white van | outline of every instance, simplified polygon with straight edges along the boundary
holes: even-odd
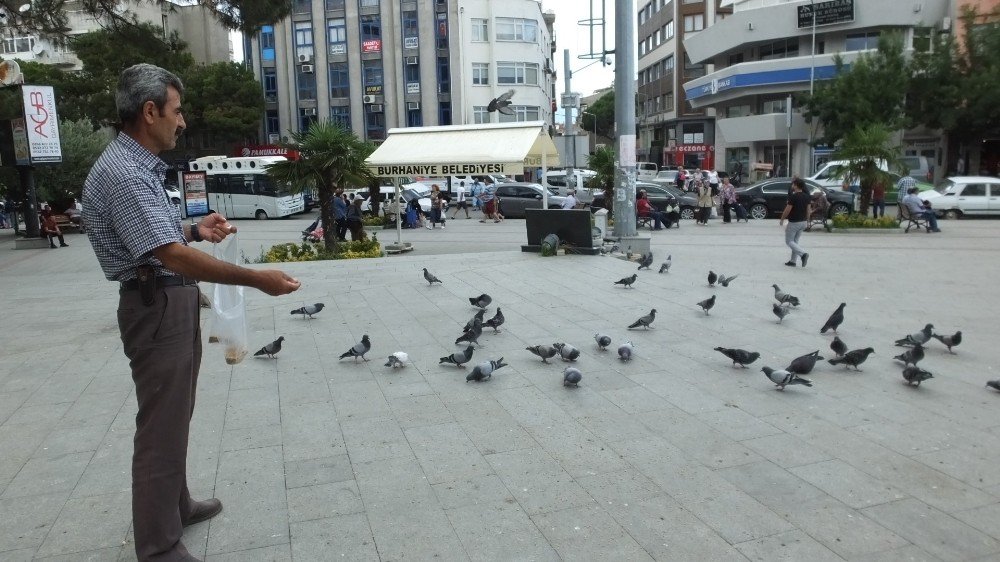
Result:
[[[659,167],[656,163],[648,162],[637,162],[637,180],[642,181],[649,181],[655,179],[659,171]]]
[[[843,184],[842,170],[851,162],[847,160],[836,160],[827,162],[816,174],[806,179],[814,181],[825,187],[838,188]],[[923,156],[904,156],[900,158],[901,167],[906,170],[909,175],[919,182],[927,181],[932,172],[928,159]],[[889,170],[885,161],[881,160],[878,163],[880,170],[888,172],[897,172],[900,170]]]

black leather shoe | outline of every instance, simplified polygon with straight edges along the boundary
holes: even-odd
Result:
[[[796,263],[793,261],[788,261],[790,262],[786,262],[784,265],[792,267],[796,267]]]
[[[809,255],[808,253],[805,253],[801,255],[801,263],[802,267],[806,267],[808,261]]]
[[[212,518],[222,511],[223,507],[221,501],[215,498],[211,499],[195,502],[195,507],[187,520],[182,522],[184,527],[190,526],[207,520]]]

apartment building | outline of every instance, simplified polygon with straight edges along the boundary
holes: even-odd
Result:
[[[477,123],[504,120],[551,122],[554,74],[551,69],[553,15],[544,15],[537,0],[437,0],[421,2],[410,0],[295,0],[291,17],[272,26],[265,26],[249,43],[247,56],[261,81],[266,103],[262,140],[275,144],[291,131],[305,130],[321,117],[339,122],[366,140],[383,141],[389,128]],[[514,116],[499,116],[485,111],[490,100],[512,88]]]

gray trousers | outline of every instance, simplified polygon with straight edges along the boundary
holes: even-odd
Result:
[[[807,252],[798,244],[803,232],[808,226],[808,221],[801,221],[799,222],[789,222],[785,230],[785,240],[786,244],[792,251],[790,262],[795,262],[798,257]]]
[[[125,354],[129,358],[138,404],[132,468],[132,508],[136,555],[139,562],[191,560],[191,556],[181,542],[183,523],[195,509],[186,484],[186,462],[190,421],[193,411],[202,350],[199,320],[199,291],[195,285],[159,288],[152,306],[143,305],[139,290],[121,292],[117,316]]]

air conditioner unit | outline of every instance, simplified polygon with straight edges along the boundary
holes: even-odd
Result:
[[[301,67],[301,71],[304,73],[308,74],[312,74],[314,71],[314,66],[310,64],[303,64]]]
[[[370,108],[372,113],[381,113],[385,110],[383,104],[371,104]]]
[[[417,65],[418,63],[418,57],[416,56],[409,56],[405,57],[405,64],[408,65]]]
[[[312,60],[312,55],[308,54],[301,54],[299,55],[298,56],[298,61],[300,64],[305,63],[310,63]]]
[[[944,17],[942,21],[941,28],[944,31],[948,31],[951,29],[952,21],[950,17]]]
[[[316,116],[317,114],[317,109],[315,108],[304,108],[301,113],[305,116]]]
[[[416,102],[412,101],[411,102],[407,102],[407,110],[419,110],[420,108],[420,102]]]
[[[275,144],[279,142],[280,142],[280,134],[276,133],[271,133],[269,134],[268,135],[268,143],[271,144]]]
[[[363,103],[366,104],[372,104],[376,102],[376,96],[374,95],[364,95],[363,98]]]

